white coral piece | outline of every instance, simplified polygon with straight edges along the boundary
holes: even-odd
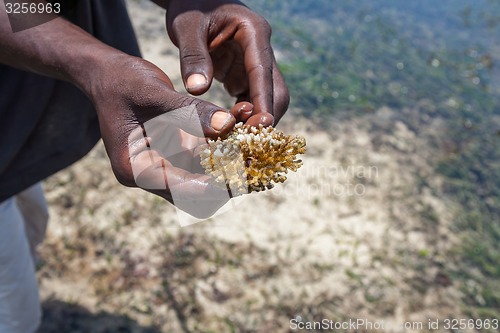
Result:
[[[201,164],[205,169],[207,174],[212,175],[217,183],[223,184],[233,191],[240,193],[265,190],[273,187],[275,183],[281,183],[285,181],[288,170],[296,171],[302,165],[302,161],[296,158],[298,154],[304,154],[306,143],[304,137],[287,135],[272,127],[253,127],[242,123],[238,123],[231,134],[226,139],[209,140],[206,148],[200,152]]]

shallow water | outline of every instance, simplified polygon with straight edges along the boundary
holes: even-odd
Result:
[[[497,245],[500,238],[500,67],[500,2],[491,0],[397,1],[386,0],[334,1],[273,1],[251,0],[247,3],[268,18],[273,26],[274,42],[277,47],[277,57],[291,91],[292,106],[300,109],[311,121],[347,118],[373,113],[383,107],[388,107],[401,114],[397,120],[404,123],[421,138],[425,139],[433,156],[432,164],[436,175],[444,178],[443,188],[449,198],[459,207],[454,218],[454,228],[463,239],[462,260],[481,271],[486,286],[494,286],[500,279],[500,250]],[[481,306],[494,308],[500,306],[500,295],[490,291]],[[429,128],[439,121],[445,126],[431,136]],[[455,273],[464,279],[470,277],[470,272],[464,269]],[[382,132],[391,129],[374,127],[370,130]]]

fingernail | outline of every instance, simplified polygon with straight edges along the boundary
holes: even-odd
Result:
[[[267,113],[260,113],[250,117],[247,121],[246,124],[257,127],[261,124],[266,127],[268,126],[272,126],[274,123],[274,118],[271,114]]]
[[[241,107],[241,109],[240,109],[242,113],[249,114],[253,112],[253,105],[249,103],[244,103]]]
[[[217,111],[212,115],[211,120],[211,124],[212,128],[218,131],[222,130],[231,120],[231,118],[232,118],[230,114],[223,111]]]
[[[193,74],[189,76],[186,82],[186,87],[188,90],[192,90],[204,85],[208,82],[207,81],[204,75],[200,74]]]

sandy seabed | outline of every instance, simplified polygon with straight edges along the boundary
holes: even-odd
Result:
[[[38,273],[45,315],[40,333],[63,332],[288,332],[299,322],[364,320],[365,325],[345,328],[350,332],[382,331],[367,323],[383,323],[396,332],[427,332],[429,319],[464,318],[458,305],[461,293],[448,274],[456,263],[452,253],[457,241],[450,229],[453,207],[440,192],[441,182],[427,163],[429,150],[413,131],[396,119],[394,110],[383,108],[372,114],[349,120],[334,120],[326,127],[299,116],[293,105],[279,126],[281,130],[306,137],[308,145],[303,167],[285,183],[270,191],[248,195],[230,211],[209,220],[181,228],[174,208],[163,200],[141,190],[122,187],[114,178],[102,142],[80,162],[48,179],[45,183],[51,218],[47,239],[40,248],[42,263]],[[169,43],[164,24],[164,11],[146,1],[127,1],[144,56],[167,73],[179,91],[183,91],[176,48]],[[202,98],[226,107],[232,103],[218,84]],[[424,323],[405,329],[396,329],[406,323]],[[422,212],[434,212],[426,223],[422,219]],[[438,122],[428,130],[440,130]]]

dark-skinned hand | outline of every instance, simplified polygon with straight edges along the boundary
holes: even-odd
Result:
[[[58,18],[39,26],[14,34],[10,29],[4,6],[0,4],[0,43],[2,47],[0,62],[29,71],[72,82],[88,95],[97,110],[102,137],[116,177],[123,185],[139,187],[163,197],[194,216],[201,217],[209,216],[228,200],[228,192],[212,184],[199,168],[196,149],[206,138],[215,138],[227,134],[238,120],[253,125],[275,125],[287,109],[289,100],[288,91],[277,67],[269,41],[271,30],[266,21],[239,2],[219,0],[160,1],[167,9],[167,29],[172,40],[180,49],[182,74],[187,90],[196,96],[208,90],[214,77],[222,82],[230,95],[236,97],[238,103],[229,111],[202,100],[176,92],[167,76],[159,68],[144,60],[129,56],[101,42],[64,19]],[[151,136],[140,129],[153,119],[162,117],[173,114],[160,137]],[[184,107],[194,107],[196,114],[175,112]],[[165,156],[165,150],[183,152],[175,156]],[[193,130],[195,124],[201,125],[201,133]]]
[[[253,106],[246,102],[238,103],[228,112],[217,106],[208,102],[176,92],[169,78],[156,66],[142,59],[123,55],[116,57],[103,66],[103,72],[93,80],[89,93],[98,113],[102,137],[116,177],[123,185],[139,187],[162,197],[194,216],[203,218],[211,215],[229,199],[228,191],[212,183],[199,164],[198,149],[205,141],[204,137],[215,138],[226,135],[233,127],[236,121],[247,121],[253,110]],[[195,105],[196,113],[182,112],[177,110]],[[196,130],[196,125],[200,128],[203,133]],[[147,134],[145,127],[149,126]],[[153,122],[153,127],[148,125]]]
[[[171,0],[166,4],[167,10],[166,21],[168,33],[173,43],[179,47],[182,77],[187,91],[194,95],[200,95],[208,90],[214,77],[221,82],[230,95],[236,97],[237,102],[248,101],[254,105],[254,111],[247,123],[255,126],[259,124],[266,126],[276,124],[286,111],[289,103],[289,94],[282,76],[277,66],[270,42],[271,28],[267,21],[240,2],[232,0],[212,0],[208,1],[198,0],[187,1],[179,0]]]

